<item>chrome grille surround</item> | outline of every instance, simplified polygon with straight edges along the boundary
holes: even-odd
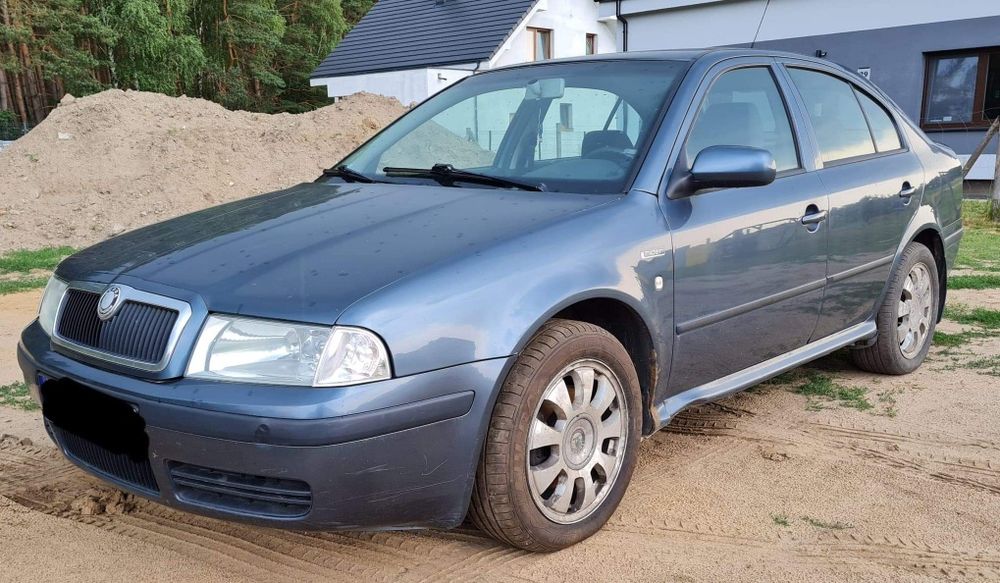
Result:
[[[136,289],[126,285],[85,282],[70,282],[60,301],[51,340],[53,344],[70,351],[103,361],[148,372],[161,372],[168,366],[176,349],[180,337],[192,316],[191,306],[184,301]],[[170,333],[162,356],[159,361],[152,363],[121,356],[88,346],[64,337],[59,332],[65,306],[70,290],[77,290],[99,294],[113,286],[119,288],[121,295],[120,303],[132,302],[144,304],[177,312],[177,317]]]

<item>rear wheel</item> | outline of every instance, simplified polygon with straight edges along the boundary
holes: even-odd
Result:
[[[484,452],[478,471],[469,517],[481,530],[509,544],[532,551],[555,551],[593,535],[608,520],[619,503],[634,469],[641,429],[641,400],[637,376],[627,352],[609,332],[588,323],[555,319],[544,326],[518,358],[501,391],[491,419]]]
[[[940,297],[937,264],[930,250],[921,243],[912,242],[904,251],[899,267],[894,276],[885,299],[877,315],[878,339],[872,346],[851,351],[855,362],[862,369],[875,373],[898,375],[914,371],[921,365],[930,347],[936,325]]]

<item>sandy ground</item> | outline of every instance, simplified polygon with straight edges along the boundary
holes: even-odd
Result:
[[[415,581],[909,581],[1000,580],[1000,380],[961,367],[971,358],[1000,354],[1000,337],[986,337],[958,349],[934,349],[924,368],[906,377],[876,377],[858,372],[840,353],[809,365],[848,386],[865,386],[875,409],[867,413],[827,403],[807,408],[807,399],[792,392],[795,383],[764,385],[721,402],[685,412],[666,429],[641,444],[640,466],[620,509],[600,533],[584,543],[550,556],[533,555],[501,546],[471,528],[413,533],[298,533],[254,528],[186,514],[122,495],[79,472],[62,459],[41,431],[37,414],[0,409],[0,467],[0,581]],[[0,297],[0,370],[7,378],[16,370],[11,357],[19,328],[33,317],[38,292]],[[952,297],[969,304],[1000,309],[1000,293],[960,292]],[[944,323],[951,332],[962,327]]]

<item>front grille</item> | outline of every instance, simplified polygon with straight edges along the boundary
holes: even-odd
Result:
[[[74,343],[115,356],[150,364],[161,362],[167,349],[168,343],[179,314],[176,310],[134,301],[126,301],[115,315],[107,321],[102,321],[96,313],[101,294],[79,289],[69,289],[66,294],[57,329],[59,336]]]
[[[148,454],[149,442],[143,418],[126,402],[67,379],[46,381],[40,388],[46,425],[58,443],[70,457],[96,473],[155,495],[158,489]]]
[[[177,498],[185,502],[214,509],[248,515],[286,518],[303,516],[310,510],[312,499],[310,487],[307,483],[297,480],[275,478],[235,473],[171,461],[169,468]]]

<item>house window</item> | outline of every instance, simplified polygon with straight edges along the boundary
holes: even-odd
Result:
[[[547,29],[530,28],[528,29],[533,48],[533,61],[541,61],[553,58],[552,43],[552,31]]]
[[[586,42],[585,55],[593,55],[597,54],[597,34],[586,34]]]
[[[1000,113],[1000,49],[995,48],[927,56],[926,82],[922,123],[925,129],[954,129],[989,125]]]
[[[563,131],[573,131],[573,103],[560,103],[560,126]]]

